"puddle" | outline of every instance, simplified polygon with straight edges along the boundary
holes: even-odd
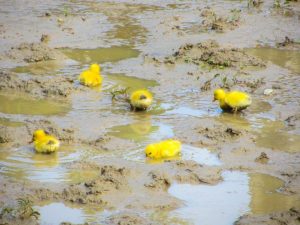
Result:
[[[277,65],[291,70],[292,71],[296,73],[300,73],[300,51],[290,50],[284,50],[273,48],[251,48],[246,50],[248,53],[261,58],[263,60],[271,61],[273,63]]]
[[[10,119],[4,118],[0,118],[0,125],[11,127],[18,127],[26,125],[22,122],[12,121]]]
[[[106,62],[115,62],[120,61],[126,59],[133,58],[137,57],[140,53],[139,51],[132,48],[133,47],[125,46],[113,46],[109,48],[86,49],[61,49],[62,52],[70,58],[83,64],[95,63],[102,64]]]
[[[249,195],[249,179],[246,173],[234,172],[224,172],[223,174],[224,182],[214,186],[206,185],[175,184],[169,188],[169,193],[175,197],[184,200],[185,206],[170,213],[170,216],[178,217],[186,220],[193,224],[209,225],[214,224],[232,225],[238,218],[240,216],[249,211],[250,196]]]
[[[162,163],[166,160],[192,160],[200,164],[204,165],[215,166],[219,166],[222,164],[217,155],[204,148],[193,147],[193,146],[183,144],[182,147],[181,151],[181,155],[164,159],[154,159],[146,158],[144,151],[144,147],[145,148],[147,144],[157,142],[168,138],[163,138],[163,136],[156,135],[153,139],[147,141],[144,141],[148,143],[143,143],[140,145],[141,147],[135,150],[131,150],[123,153],[122,157],[123,157],[128,160],[136,161],[141,162],[152,163],[156,164],[157,163]],[[155,137],[156,140],[154,140]]]
[[[27,98],[19,96],[5,95],[0,94],[0,112],[8,114],[13,114],[36,115],[63,115],[67,113],[70,109],[70,107],[64,104],[62,104],[56,101],[44,100],[35,100],[32,98]]]
[[[65,205],[65,204],[59,202],[55,202],[53,203],[47,204],[43,206],[35,206],[35,208],[40,214],[39,221],[41,225],[58,225],[62,223],[63,222],[75,224],[83,224],[86,222],[96,222],[100,217],[100,213],[98,212],[102,209],[97,209],[87,208],[75,206],[70,207]]]
[[[124,74],[109,74],[107,73],[106,79],[104,82],[105,87],[107,85],[110,90],[114,88],[112,87],[119,86],[125,88],[130,87],[129,92],[131,92],[138,89],[146,89],[160,85],[154,80],[149,80],[135,77],[131,76],[127,76]]]
[[[283,122],[279,121],[277,121],[263,120],[263,126],[259,129],[256,140],[256,144],[261,147],[270,148],[274,150],[279,150],[293,153],[294,152],[299,152],[300,150],[299,145],[300,147],[300,135],[292,134],[291,134],[284,130],[285,126]]]
[[[165,139],[173,137],[174,135],[173,131],[171,126],[165,124],[159,123],[154,123],[152,124],[151,120],[141,120],[130,124],[118,126],[113,127],[108,133],[108,135],[110,135],[124,139],[132,140],[133,141],[144,145],[151,142],[160,141],[161,139]]]
[[[72,181],[71,178],[73,177],[66,177],[69,171],[63,166],[66,164],[80,159],[80,154],[70,147],[62,146],[58,152],[51,154],[38,154],[34,152],[33,148],[27,147],[23,147],[13,150],[1,149],[0,156],[0,174],[15,178],[16,180],[22,179],[22,180],[26,179],[44,182],[51,182]]]
[[[139,24],[138,22],[134,20],[130,17],[124,17],[129,20],[127,20],[123,21],[123,24],[117,24],[113,27],[114,28],[106,33],[107,37],[107,38],[115,40],[116,39],[122,40],[126,40],[129,44],[134,45],[136,41],[137,42],[141,44],[145,43],[146,39],[147,29]]]
[[[204,148],[192,147],[194,146],[187,145],[183,145],[182,148],[182,154],[181,158],[185,160],[191,160],[195,161],[200,164],[211,166],[218,166],[222,164],[217,155]]]
[[[170,194],[184,201],[185,206],[174,211],[170,212],[169,216],[184,219],[188,221],[192,224],[210,225],[215,224],[232,225],[242,215],[249,212],[253,214],[263,214],[278,211],[283,211],[299,204],[299,198],[297,199],[293,196],[280,194],[277,190],[284,184],[280,179],[268,175],[260,174],[250,174],[234,171],[227,171],[222,173],[224,181],[214,186],[206,185],[174,184],[169,189]]]
[[[35,75],[52,75],[56,71],[62,68],[64,65],[63,61],[51,60],[49,61],[44,61],[35,63],[31,63],[25,66],[20,66],[13,69],[12,71],[18,73],[29,73]]]
[[[249,175],[249,183],[251,198],[250,206],[251,210],[251,213],[256,214],[266,214],[274,212],[286,211],[293,207],[300,205],[300,197],[295,197],[295,195],[284,195],[277,191],[284,185],[283,181],[275,177],[263,174],[258,174],[254,173]]]
[[[83,170],[73,169],[69,171],[68,172],[66,176],[67,177],[66,179],[71,183],[77,183],[86,182],[94,179],[99,175],[99,171],[95,169],[96,170],[91,169],[87,170]]]

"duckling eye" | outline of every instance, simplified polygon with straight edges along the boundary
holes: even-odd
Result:
[[[151,152],[149,153],[147,154],[150,155],[153,153]]]
[[[140,97],[140,101],[141,100],[148,98],[144,95],[141,95]]]

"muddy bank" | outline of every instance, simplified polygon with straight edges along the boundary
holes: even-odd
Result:
[[[0,63],[5,68],[18,67],[0,73],[1,115],[10,122],[23,123],[13,127],[6,122],[0,126],[1,168],[0,180],[4,187],[0,195],[1,208],[12,207],[12,211],[0,219],[4,223],[19,223],[17,198],[27,198],[43,212],[51,204],[61,203],[68,209],[76,207],[75,214],[82,214],[85,221],[93,207],[97,206],[94,224],[193,224],[185,215],[192,217],[191,203],[176,197],[169,192],[174,185],[189,184],[188,188],[198,190],[207,189],[206,194],[192,196],[196,201],[196,216],[209,207],[208,202],[215,202],[218,207],[212,206],[208,221],[226,208],[218,198],[205,202],[201,211],[201,200],[209,194],[226,196],[237,193],[242,194],[227,202],[238,203],[243,199],[249,207],[242,212],[238,208],[222,214],[227,216],[237,212],[231,223],[244,213],[250,214],[241,218],[238,224],[272,224],[297,222],[298,210],[283,212],[298,201],[299,189],[299,80],[296,54],[276,50],[298,50],[299,28],[299,2],[293,2],[275,7],[272,0],[246,2],[242,1],[198,2],[156,1],[149,3],[129,0],[125,2],[114,1],[104,2],[81,2],[45,1],[32,8],[32,4],[21,3],[16,7],[10,3],[4,3],[0,33],[2,46]],[[113,101],[107,91],[118,87],[148,88],[154,95],[153,108],[147,112],[132,113],[127,105]],[[237,89],[251,93],[253,104],[242,113],[234,115],[221,112],[217,103],[211,103],[213,90],[220,87],[229,90]],[[152,161],[145,158],[143,150],[147,144],[167,138],[178,138],[183,144],[183,155],[177,159],[165,161]],[[44,129],[62,141],[62,149],[56,154],[46,157],[35,154],[29,142],[35,129]],[[95,91],[77,84],[77,75],[93,61],[102,65],[104,77],[104,91]],[[57,67],[48,65],[57,61],[66,62],[69,57],[77,61],[77,65],[66,65],[57,72]],[[45,223],[49,218],[41,216],[39,221],[33,218],[25,219],[22,223]],[[209,166],[189,159],[201,159],[204,164],[210,162],[210,156],[218,162],[217,166]],[[172,217],[177,209],[187,209],[186,213],[179,215],[178,221]],[[67,103],[67,108],[51,104],[47,99]],[[277,213],[269,214],[273,203],[280,202]],[[274,189],[255,187],[257,183],[272,187],[272,181],[276,184]],[[70,47],[64,57],[57,47]],[[252,203],[261,208],[264,215],[258,215]],[[256,46],[277,46],[278,49],[254,48]],[[222,175],[229,171],[234,173],[231,180]],[[65,225],[71,223],[67,217],[72,210],[64,216]],[[38,73],[31,68],[37,62]],[[222,187],[229,187],[229,194],[223,191]],[[18,94],[24,98],[9,98]],[[64,145],[71,145],[70,149],[63,149]],[[274,202],[268,198],[269,194],[275,198]],[[47,100],[36,104],[37,99]],[[77,219],[74,223],[85,223]]]
[[[167,191],[171,184],[175,182],[183,183],[204,184],[215,184],[221,180],[220,170],[217,168],[212,168],[200,165],[192,161],[172,161],[155,165],[143,165],[121,160],[124,167],[116,166],[121,161],[111,158],[109,162],[101,160],[98,164],[79,162],[70,167],[75,170],[90,169],[99,171],[97,178],[94,178],[89,181],[70,185],[62,190],[56,192],[49,189],[42,189],[35,190],[35,194],[36,200],[56,200],[63,199],[72,203],[87,204],[95,204],[100,205],[106,208],[116,207],[121,208],[135,208],[141,205],[146,209],[163,208],[174,208],[179,202],[172,206],[172,198],[168,196]],[[133,194],[137,192],[142,193],[144,197]],[[154,197],[160,195],[161,199],[154,198]],[[153,196],[151,200],[148,197]]]
[[[168,57],[163,62],[173,64],[178,63],[192,63],[198,65],[205,63],[213,67],[219,67],[223,68],[230,67],[237,67],[256,66],[263,67],[264,63],[260,60],[256,58],[245,53],[243,50],[235,48],[222,48],[216,41],[212,40],[208,40],[208,41],[196,44],[187,44],[180,47],[172,56]]]
[[[48,185],[44,187],[43,183],[26,183],[26,190],[22,192],[22,187],[13,182],[5,179],[2,180],[5,187],[1,196],[2,208],[10,206],[17,209],[17,205],[13,206],[17,198],[27,199],[36,204],[40,202],[67,202],[77,205],[95,205],[103,209],[111,210],[115,209],[128,211],[125,213],[114,214],[105,220],[108,224],[114,223],[121,224],[130,221],[134,224],[137,223],[148,224],[151,214],[156,210],[172,210],[182,205],[182,202],[168,194],[168,189],[172,183],[208,184],[213,185],[221,181],[220,169],[206,166],[200,165],[192,161],[173,161],[157,164],[138,164],[124,160],[120,160],[113,158],[106,158],[108,159],[97,160],[97,162],[78,162],[68,165],[74,170],[90,170],[97,171],[97,175],[85,181],[68,185]],[[1,222],[10,221],[18,222],[18,217],[10,217],[10,211],[6,217],[1,218]],[[144,216],[135,214],[134,211],[142,209],[146,212]],[[32,222],[31,217],[25,217],[24,222]],[[12,192],[17,192],[16,199],[11,198]]]
[[[273,213],[268,215],[255,215],[257,216],[251,215],[246,215],[241,217],[235,224],[236,225],[248,225],[252,224],[269,225],[277,225],[281,224],[292,225],[296,225],[300,223],[300,214],[299,209],[293,208],[292,207],[289,211],[277,213]]]
[[[68,97],[73,93],[80,90],[88,90],[77,83],[76,85],[77,80],[77,76],[68,77],[62,76],[55,76],[51,77],[45,76],[38,77],[34,76],[29,78],[24,76],[19,75],[15,73],[6,71],[0,71],[0,90],[4,92],[12,92],[17,91],[26,93],[38,99],[48,97],[56,98],[63,97],[63,98]]]
[[[43,61],[56,60],[63,60],[67,58],[59,51],[51,48],[46,45],[47,44],[41,43],[23,43],[18,46],[14,47],[11,47],[11,49],[5,53],[5,56],[9,58],[11,60],[15,61],[19,63],[23,62],[28,63],[39,62]],[[44,39],[43,36],[42,39]]]

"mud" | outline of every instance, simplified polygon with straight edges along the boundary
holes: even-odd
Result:
[[[24,62],[28,63],[45,61],[54,60],[63,60],[67,58],[60,52],[56,50],[52,49],[45,44],[41,43],[23,43],[16,47],[12,47],[5,55],[6,56],[10,59],[14,60],[18,62]],[[42,36],[42,39],[44,39],[44,36]]]
[[[5,71],[0,72],[1,77],[1,81],[0,90],[4,92],[12,92],[16,90],[21,93],[23,92],[33,96],[37,98],[43,98],[47,97],[51,98],[68,97],[77,90],[82,90],[85,88],[79,85],[76,86],[74,83],[77,79],[74,77],[60,77],[62,76],[48,77],[43,76],[41,77],[34,77],[28,78],[20,76],[14,73]]]
[[[260,60],[245,53],[243,50],[235,48],[222,48],[216,41],[212,40],[207,41],[202,43],[195,44],[187,44],[180,47],[171,57],[167,57],[164,62],[169,64],[182,63],[192,63],[196,65],[201,65],[199,64],[204,63],[214,67],[222,67],[220,68],[229,67],[235,67],[256,66],[260,66],[260,67],[264,66],[263,62]]]
[[[201,224],[257,224],[299,224],[300,159],[299,74],[299,24],[300,6],[298,1],[289,1],[285,4],[279,1],[217,1],[203,2],[185,1],[147,2],[141,1],[93,1],[89,2],[56,0],[39,2],[1,2],[0,31],[1,42],[0,71],[0,182],[3,187],[0,191],[0,224],[47,224],[51,210],[59,204],[70,213],[52,223],[63,224],[198,224],[201,217]],[[241,113],[234,114],[223,113],[216,102],[212,104],[213,90],[220,87],[229,90],[239,90],[251,93],[253,104]],[[131,112],[127,103],[112,100],[111,91],[128,87],[132,89],[147,88],[154,94],[154,104],[147,112]],[[166,160],[148,160],[143,153],[147,144],[169,138],[179,139],[183,145],[181,156]],[[62,149],[52,156],[37,155],[29,143],[35,129],[43,129],[57,137],[62,142]],[[76,77],[92,63],[100,63],[103,83],[101,88],[90,89],[79,84]],[[32,200],[33,208],[45,213],[36,219],[32,217],[21,218],[17,198]],[[182,190],[190,190],[194,197],[185,192],[181,198]],[[266,89],[274,90],[270,95],[263,94]],[[78,216],[68,220],[75,212]],[[223,205],[224,200],[233,205]]]
[[[240,218],[235,224],[235,225],[260,224],[264,225],[265,224],[272,225],[283,224],[287,224],[294,225],[299,224],[300,220],[299,222],[300,216],[299,209],[293,208],[289,209],[291,210],[285,212],[279,213],[273,213],[269,215],[257,216],[247,215]]]

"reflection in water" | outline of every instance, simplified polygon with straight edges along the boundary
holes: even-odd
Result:
[[[300,51],[288,50],[284,50],[273,48],[253,48],[245,50],[249,53],[254,55],[255,56],[259,57],[264,60],[270,61],[275,64],[288,69],[292,70],[293,72],[300,73]]]
[[[74,204],[70,204],[66,205],[60,202],[56,202],[52,203],[47,202],[42,205],[36,206],[34,207],[40,214],[39,220],[40,224],[45,225],[51,224],[52,225],[60,224],[63,222],[75,224],[93,223],[92,224],[99,222],[104,216],[103,209],[96,206],[79,206]]]
[[[173,131],[171,127],[167,125],[159,123],[152,124],[151,120],[146,118],[147,119],[137,121],[131,124],[118,126],[113,127],[108,134],[120,138],[132,140],[136,142],[145,144],[150,142],[159,141],[159,140],[173,137]]]
[[[35,153],[33,149],[27,147],[23,147],[13,150],[1,149],[0,162],[1,174],[12,177],[16,179],[27,179],[41,181],[52,182],[56,182],[65,181],[67,172],[68,172],[64,166],[66,163],[78,160],[80,157],[79,153],[70,148],[71,147],[62,146],[58,152],[51,154],[41,154]]]
[[[158,83],[154,80],[149,80],[135,77],[131,76],[127,76],[124,74],[107,74],[106,84],[104,85],[108,85],[110,90],[111,89],[117,85],[123,88],[127,88],[127,87],[131,88],[128,90],[131,92],[138,89],[147,89],[158,85]]]
[[[63,222],[67,222],[72,223],[81,224],[85,222],[85,216],[81,209],[71,208],[70,208],[66,206],[62,203],[51,203],[51,204],[40,207],[39,206],[35,207],[40,214],[40,223],[43,224],[59,224]]]
[[[221,165],[221,162],[216,154],[212,153],[206,149],[205,148],[201,148],[195,147],[188,145],[183,145],[182,148],[182,159],[187,160],[191,160],[195,161],[200,164],[212,166],[217,166]]]
[[[283,186],[283,181],[277,178],[263,174],[248,174],[241,172],[231,172],[227,171],[222,174],[225,181],[213,186],[207,185],[175,184],[170,187],[169,192],[172,195],[184,201],[185,206],[170,213],[170,216],[173,216],[188,220],[193,223],[206,225],[213,224],[219,224],[230,225],[234,223],[239,217],[247,212],[254,214],[264,214],[276,211],[283,211],[295,206],[299,206],[300,202],[300,198],[298,197],[281,194],[276,191]]]
[[[97,63],[101,64],[107,62],[116,62],[125,59],[134,58],[138,56],[139,55],[139,51],[132,48],[128,46],[113,46],[109,48],[86,49],[61,49],[61,51],[73,60],[77,61],[83,64],[90,63]]]
[[[35,100],[31,98],[26,98],[17,96],[5,95],[0,95],[0,112],[6,113],[9,114],[15,114],[36,115],[48,115],[63,114],[67,113],[70,109],[69,105],[64,104],[60,104],[60,103],[56,101],[56,102],[48,100]]]
[[[227,125],[228,126],[232,126],[237,129],[248,130],[251,128],[251,124],[249,122],[246,118],[239,114],[226,113],[226,112],[221,114],[215,119]]]
[[[295,197],[295,195],[285,195],[278,193],[278,189],[284,185],[283,181],[277,178],[268,175],[262,174],[258,174],[254,173],[249,175],[250,179],[249,181],[250,187],[251,201],[250,206],[252,214],[266,214],[274,212],[278,212],[288,210],[293,207],[300,205],[300,197]]]
[[[224,181],[217,185],[212,186],[208,185],[173,184],[169,189],[170,194],[184,201],[185,206],[170,213],[171,216],[178,217],[186,220],[193,224],[209,225],[214,224],[232,225],[238,218],[249,210],[248,206],[250,202],[249,189],[248,183],[249,179],[246,173],[236,172],[223,172]]]

